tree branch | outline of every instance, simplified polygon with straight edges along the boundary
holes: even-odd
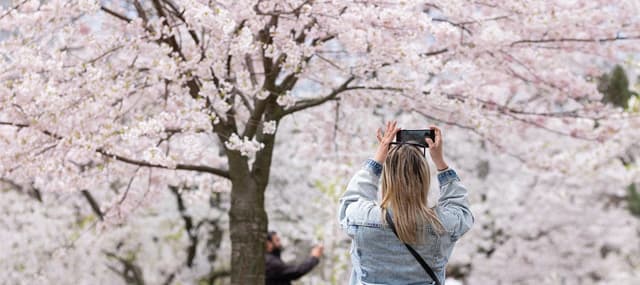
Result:
[[[211,167],[199,165],[177,164],[175,168],[170,168],[166,166],[128,158],[120,155],[110,153],[109,151],[102,148],[99,148],[94,151],[101,154],[115,159],[119,161],[135,165],[156,168],[186,170],[202,172],[208,173],[223,177],[229,179],[230,177],[229,172],[225,170],[220,169]],[[10,122],[0,121],[0,125],[6,125],[21,128],[31,127],[29,124],[16,123]],[[47,135],[60,140],[64,138],[57,134],[50,132],[46,130],[38,130]]]
[[[419,55],[421,56],[433,56],[448,52],[448,48],[444,48],[442,49],[430,52],[426,52]]]
[[[186,263],[188,267],[193,267],[193,261],[195,258],[197,246],[199,241],[197,229],[194,228],[193,219],[191,216],[186,213],[186,208],[183,200],[177,186],[169,186],[169,188],[176,198],[177,206],[183,220],[184,224],[184,228],[189,238],[191,243],[187,249],[187,258]]]
[[[174,15],[184,23],[187,24],[187,22],[185,18],[184,17],[184,9],[183,11],[179,11],[179,9],[177,5],[171,1],[169,0],[163,0],[163,2],[169,6],[173,12],[173,16]],[[191,29],[188,30],[188,31],[195,44],[198,45],[200,44],[200,41],[195,31]]]
[[[0,184],[4,183],[10,186],[20,193],[25,193],[29,196],[39,201],[39,202],[43,202],[41,193],[40,193],[39,189],[36,188],[32,186],[31,185],[30,189],[24,189],[27,187],[24,187],[13,180],[2,177],[0,177]]]
[[[250,54],[245,54],[244,60],[245,58],[245,63],[246,67],[249,72],[250,78],[251,84],[252,82],[252,87],[254,87],[255,88],[258,84],[256,76],[255,69],[253,65],[253,59],[252,59]]]
[[[278,15],[272,15],[270,20],[258,33],[259,40],[262,44],[261,49],[262,62],[265,76],[262,89],[267,92],[270,92],[269,96],[263,100],[258,99],[254,99],[254,108],[247,122],[242,135],[244,137],[251,137],[255,136],[259,123],[261,120],[268,103],[273,96],[272,94],[276,89],[275,81],[277,76],[272,75],[276,72],[280,73],[276,63],[275,67],[271,57],[266,56],[265,46],[266,46],[272,43],[272,38],[269,31],[270,31],[271,27],[277,26],[278,20]],[[254,10],[259,11],[258,4],[255,4]],[[248,65],[250,65],[246,58],[245,59]]]
[[[341,93],[347,90],[349,90],[348,86],[354,79],[355,81],[355,76],[351,76],[329,94],[325,96],[318,98],[298,101],[293,107],[286,109],[281,113],[280,117],[283,117],[289,114],[320,105],[330,100],[334,99]]]
[[[161,41],[167,44],[172,48],[173,52],[177,53],[183,61],[187,61],[187,59],[183,52],[174,35],[166,36],[168,35],[161,35]],[[167,16],[162,6],[161,0],[153,0],[152,2],[155,9],[159,17],[163,18],[162,24],[170,30],[173,28],[169,25]],[[198,98],[200,90],[200,85],[198,81],[197,77],[192,77],[186,84],[189,89],[189,93],[193,99]]]
[[[107,256],[115,259],[119,261],[125,268],[121,271],[110,267],[110,269],[119,274],[120,274],[127,284],[143,285],[145,284],[142,271],[139,266],[135,265],[132,261],[126,259],[119,256],[114,253],[106,251],[103,251]]]
[[[230,179],[230,176],[228,171],[206,166],[199,165],[177,164],[175,168],[171,168],[163,165],[155,164],[143,161],[132,159],[115,154],[113,154],[108,151],[101,148],[97,148],[96,152],[115,159],[119,161],[135,165],[147,167],[167,169],[188,170],[208,173]]]
[[[561,42],[578,42],[585,43],[583,42],[599,43],[610,42],[624,40],[636,40],[640,39],[640,36],[634,36],[626,37],[617,35],[619,36],[614,37],[602,38],[599,39],[595,38],[565,38],[543,39],[526,39],[515,41],[510,44],[511,47],[522,44],[550,43]]]
[[[130,23],[132,20],[127,17],[112,10],[104,6],[101,6],[101,10],[119,19],[128,22],[126,23]]]
[[[2,125],[13,126],[19,128],[24,128],[31,127],[29,124],[17,123],[12,122],[0,121],[0,125]],[[46,130],[38,130],[41,132],[47,135],[59,140],[63,137],[53,133]]]
[[[2,19],[6,16],[12,13],[13,11],[18,9],[27,2],[29,1],[27,0],[23,0],[23,1],[15,5],[9,9],[7,9],[5,13],[1,15],[0,14],[0,19]]]
[[[96,200],[93,197],[89,191],[85,189],[86,190],[81,190],[82,195],[86,198],[95,214],[98,216],[101,221],[104,220],[103,214],[100,209],[100,207]]]
[[[144,25],[147,26],[148,20],[149,20],[147,15],[145,11],[144,12],[144,8],[141,3],[137,0],[136,0],[132,3],[134,3],[134,6],[139,16],[142,18],[143,22]]]
[[[463,31],[469,33],[467,34],[472,35],[473,34],[471,30],[466,27],[464,23],[456,23],[444,18],[433,18],[432,21],[437,22],[444,22],[449,24],[455,27],[459,28]]]
[[[278,15],[272,16],[270,20],[258,34],[259,38],[259,42],[263,43],[261,44],[261,52],[264,74],[265,78],[263,84],[263,89],[270,91],[275,91],[275,80],[279,71],[277,64],[278,63],[274,64],[273,60],[274,59],[266,55],[266,50],[267,46],[273,44],[273,39],[270,32],[271,28],[278,25]]]
[[[246,123],[245,129],[242,135],[244,137],[252,137],[255,135],[258,126],[267,104],[267,97],[265,100],[261,100],[255,99],[255,107]]]

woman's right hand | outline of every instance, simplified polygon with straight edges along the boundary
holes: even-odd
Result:
[[[384,134],[380,128],[377,130],[376,135],[378,142],[378,148],[374,157],[375,161],[381,164],[383,164],[388,154],[390,144],[392,143],[395,137],[397,132],[401,129],[397,127],[397,121],[391,121],[386,123],[386,128]]]
[[[425,141],[429,147],[429,152],[432,159],[434,163],[439,171],[444,170],[448,168],[448,166],[444,160],[443,153],[443,144],[442,133],[440,129],[433,125],[429,128],[434,131],[435,135],[435,142],[430,138],[426,138]]]

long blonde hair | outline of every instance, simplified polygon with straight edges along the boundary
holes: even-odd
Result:
[[[401,144],[392,147],[387,156],[382,173],[382,218],[384,222],[387,208],[391,208],[393,221],[400,240],[409,244],[416,244],[422,242],[423,231],[426,225],[430,224],[439,234],[444,228],[434,209],[428,207],[428,196],[430,184],[430,173],[429,166],[421,151],[415,145]]]

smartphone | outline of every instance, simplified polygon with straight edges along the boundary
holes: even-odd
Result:
[[[430,129],[423,129],[419,130],[401,130],[397,132],[396,137],[396,143],[411,143],[419,145],[422,147],[428,148],[426,141],[425,143],[425,138],[431,138],[435,143],[435,132]]]

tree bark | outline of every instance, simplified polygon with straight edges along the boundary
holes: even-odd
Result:
[[[230,224],[230,237],[232,245],[231,264],[231,283],[240,285],[249,284],[265,284],[265,243],[268,224],[267,216],[264,205],[264,197],[265,187],[260,187],[249,170],[247,159],[234,151],[228,152],[231,178],[232,182],[231,205],[229,212]]]

